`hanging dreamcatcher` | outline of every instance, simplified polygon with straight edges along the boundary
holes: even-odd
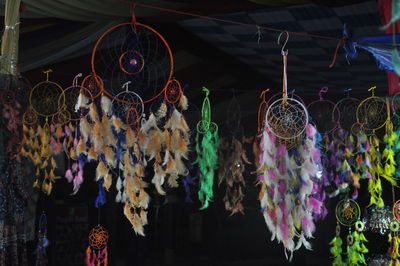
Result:
[[[144,114],[144,106],[142,98],[136,93],[128,89],[132,81],[127,81],[126,83],[122,85],[124,90],[118,93],[112,101],[114,111],[118,118],[122,119],[122,120],[127,118],[127,116],[129,117],[127,121],[131,121],[129,124],[133,123],[133,121],[139,121]],[[134,112],[133,109],[137,112],[129,114],[129,112]],[[117,99],[121,99],[121,101],[115,100]],[[129,103],[137,103],[135,104],[127,104]]]
[[[49,240],[47,238],[47,215],[44,213],[42,213],[39,219],[39,223],[38,240],[36,251],[36,266],[44,266],[48,264],[47,255],[46,248],[47,248],[49,244]]]
[[[114,100],[122,102],[126,104],[141,104],[138,102],[132,102],[128,99],[117,96],[121,91],[121,85],[131,80],[130,89],[140,95],[144,103],[148,103],[161,96],[170,83],[173,71],[173,60],[172,53],[167,42],[162,35],[152,28],[136,21],[133,14],[132,22],[122,23],[114,26],[103,33],[96,43],[92,53],[92,57],[91,62],[93,75],[100,77],[102,82],[96,78],[95,79],[102,91]]]
[[[220,141],[218,153],[219,168],[218,175],[218,187],[224,182],[226,186],[225,195],[223,199],[226,210],[231,212],[231,215],[239,212],[244,214],[244,208],[242,204],[244,197],[244,191],[246,184],[243,174],[245,168],[245,164],[251,164],[248,159],[242,141],[242,135],[240,105],[236,98],[234,90],[233,92],[233,96],[229,104],[227,111],[226,128],[228,132],[226,132],[225,137],[220,137]]]
[[[86,258],[85,262],[87,266],[100,266],[104,265],[104,266],[108,265],[108,253],[107,246],[109,237],[108,233],[106,229],[100,225],[98,225],[91,229],[88,239],[89,241],[89,245],[86,251]]]
[[[352,125],[356,123],[357,121],[356,111],[359,104],[360,104],[360,100],[357,99],[349,96],[352,89],[347,89],[345,90],[346,94],[346,97],[338,101],[335,105],[333,113],[332,113],[334,121],[338,121],[339,126],[348,132],[352,131],[351,130]],[[340,117],[335,117],[338,113]],[[340,114],[344,114],[341,117]]]
[[[319,133],[324,135],[332,132],[337,127],[340,120],[340,113],[338,109],[335,109],[335,103],[329,100],[323,99],[323,94],[328,92],[328,87],[322,87],[319,92],[319,99],[310,103],[307,107],[308,112],[311,121],[315,124],[317,129]]]
[[[202,206],[201,209],[206,209],[213,197],[214,172],[217,167],[218,157],[217,152],[219,144],[218,127],[216,123],[212,122],[211,117],[211,108],[209,98],[209,90],[203,86],[203,90],[205,93],[205,99],[204,97],[201,113],[201,120],[197,123],[196,130],[197,128],[196,139],[196,149],[197,157],[195,163],[199,164],[200,175],[198,196]]]
[[[355,265],[366,264],[366,262],[364,254],[368,253],[368,249],[366,248],[365,243],[368,242],[363,233],[366,228],[364,223],[360,219],[361,213],[360,208],[356,201],[349,199],[342,199],[337,205],[335,210],[336,220],[337,218],[336,234],[330,243],[332,246],[330,250],[333,258],[333,265]],[[349,228],[348,234],[346,240],[347,247],[345,253],[342,248],[343,242],[341,235],[341,225]],[[352,226],[356,226],[354,232],[350,231]],[[344,258],[344,254],[346,254],[346,258]]]
[[[92,96],[93,99],[95,99],[101,96],[102,90],[103,87],[104,89],[104,85],[102,79],[98,76],[92,73],[84,78],[81,84],[81,87],[84,88],[89,91]]]
[[[36,168],[36,179],[34,183],[34,187],[41,187],[42,191],[49,195],[52,189],[53,183],[60,177],[55,175],[55,171],[57,164],[53,156],[54,154],[53,148],[51,144],[52,140],[52,129],[49,123],[50,118],[58,114],[65,103],[65,98],[63,90],[60,85],[49,80],[49,75],[53,70],[47,70],[42,72],[46,75],[46,80],[41,82],[34,86],[30,92],[29,101],[29,110],[24,114],[23,121],[28,123],[23,125],[23,145],[21,149],[21,155],[31,158]],[[41,126],[38,117],[42,117],[45,119],[43,126]],[[33,111],[35,115],[32,114]]]
[[[325,216],[327,211],[323,204],[325,197],[320,185],[322,176],[320,154],[318,147],[319,136],[312,124],[308,123],[308,112],[302,103],[296,99],[287,97],[287,86],[286,74],[287,52],[282,47],[281,51],[284,63],[283,97],[273,102],[268,108],[266,116],[266,126],[263,131],[259,150],[259,166],[257,170],[261,187],[259,198],[267,227],[272,234],[272,239],[283,243],[286,256],[290,261],[294,251],[303,246],[311,250],[311,244],[306,240],[312,238],[315,230],[315,220]],[[295,140],[290,143],[281,140]],[[287,251],[291,254],[287,255]]]
[[[358,106],[356,111],[357,123],[362,124],[365,129],[375,131],[381,128],[385,125],[388,116],[386,102],[381,97],[375,96],[375,92],[376,86],[374,86],[367,91],[371,91],[371,96],[363,100]]]
[[[266,114],[265,122],[268,130],[280,140],[290,143],[298,143],[308,124],[308,113],[306,108],[302,102],[293,97],[288,97],[287,86],[287,51],[283,50],[287,42],[288,37],[281,51],[283,58],[283,87],[282,98],[276,100],[269,104]]]

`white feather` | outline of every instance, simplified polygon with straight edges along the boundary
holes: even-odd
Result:
[[[112,103],[110,99],[106,96],[103,94],[102,93],[101,102],[101,107],[103,111],[103,112],[107,114],[107,116],[111,116],[112,112]]]
[[[141,131],[144,133],[147,133],[150,129],[154,128],[158,128],[157,125],[156,119],[153,113],[151,113],[147,121],[144,122],[141,127]]]
[[[80,93],[78,97],[77,102],[74,109],[75,109],[75,112],[78,112],[80,108],[87,109],[89,106],[88,101],[89,103],[89,101],[85,95],[81,92]]]
[[[120,177],[118,177],[116,184],[116,188],[119,192],[122,188],[122,181]]]
[[[151,182],[154,184],[157,191],[160,195],[164,195],[166,194],[164,190],[163,191],[162,186],[165,180],[165,174],[163,170],[161,169],[160,165],[155,165],[154,172],[155,172]]]
[[[118,191],[117,195],[115,199],[115,200],[117,203],[121,202],[121,191]]]

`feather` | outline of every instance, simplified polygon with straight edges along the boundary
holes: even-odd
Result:
[[[98,113],[97,108],[94,102],[92,102],[89,107],[89,116],[92,122],[97,122],[99,121],[99,117]]]
[[[104,95],[106,94],[102,94],[101,99],[101,106],[102,110],[107,116],[111,116],[112,112],[112,103],[110,99],[106,96]]]
[[[136,213],[133,214],[132,225],[134,230],[136,234],[138,234],[142,236],[145,236],[142,221],[138,214]]]
[[[142,188],[140,188],[139,192],[139,196],[138,198],[139,202],[139,206],[145,209],[147,209],[150,201],[150,198],[147,192]]]
[[[116,132],[118,133],[122,130],[126,130],[126,127],[119,118],[115,115],[113,115],[111,119],[112,121],[113,126]]]
[[[94,150],[97,154],[101,154],[104,146],[104,142],[103,141],[101,124],[99,122],[95,122],[93,129],[93,144]]]
[[[89,140],[90,134],[90,133],[92,129],[90,125],[85,116],[83,116],[80,120],[80,124],[79,122],[81,136],[82,136],[85,142],[85,143]]]
[[[106,144],[111,146],[116,147],[117,143],[117,140],[112,131],[110,124],[110,122],[106,114],[103,114],[101,124],[101,128],[102,132],[101,133]]]
[[[141,128],[141,132],[146,134],[150,129],[154,129],[156,128],[158,129],[156,121],[156,119],[153,113],[151,113],[148,119],[145,123],[142,124]]]
[[[137,137],[135,133],[131,127],[127,127],[126,136],[126,147],[129,148],[133,147],[134,145],[137,141]]]
[[[81,154],[85,155],[87,154],[85,141],[84,140],[82,136],[79,140],[76,150],[77,156],[80,156]]]
[[[169,175],[168,179],[168,183],[170,187],[177,188],[179,186],[177,181],[178,177],[177,175],[171,174],[173,175]]]
[[[161,149],[161,146],[163,141],[162,136],[163,136],[160,130],[156,129],[155,130],[151,130],[148,134],[148,144],[145,151],[145,154],[149,156],[149,160],[150,160],[157,156],[156,155],[160,153]]]
[[[72,182],[73,178],[71,169],[68,169],[65,174],[65,177],[68,181],[70,184]]]
[[[89,100],[84,94],[82,89],[79,94],[77,102],[74,109],[75,109],[75,112],[78,112],[81,108],[83,109],[87,109],[89,107],[88,102],[89,104]]]
[[[96,169],[96,181],[100,181],[99,180],[104,178],[106,177],[108,173],[108,169],[107,168],[101,159]]]
[[[158,164],[154,166],[154,175],[151,182],[154,184],[157,191],[160,195],[164,195],[166,194],[164,190],[162,188],[163,182],[164,184],[165,174],[160,165],[159,166]]]
[[[179,101],[179,105],[182,110],[187,110],[188,108],[188,102],[187,97],[183,94],[182,94]]]
[[[79,170],[73,181],[73,186],[74,184],[73,191],[72,195],[75,195],[79,190],[80,186],[83,182],[83,171],[81,170]]]
[[[105,160],[108,165],[114,168],[116,167],[116,166],[115,152],[113,150],[110,146],[106,146],[104,149]]]
[[[159,109],[158,108],[157,114],[157,118],[160,119],[165,117],[167,113],[167,104],[166,106],[165,102],[162,102]]]
[[[147,212],[142,208],[141,207],[140,213],[140,217],[142,225],[147,225],[148,223],[147,216]]]
[[[87,156],[88,161],[91,162],[96,161],[97,159],[97,155],[95,151],[94,146],[91,146],[89,149]]]
[[[104,179],[103,187],[108,191],[109,191],[110,186],[111,188],[112,180],[112,176],[109,172]]]

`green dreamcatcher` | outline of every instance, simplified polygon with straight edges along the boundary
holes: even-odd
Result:
[[[205,99],[204,97],[201,113],[201,120],[197,123],[196,148],[197,157],[195,163],[199,164],[200,176],[200,184],[198,194],[199,199],[202,205],[201,209],[205,209],[209,206],[209,202],[212,200],[213,194],[214,172],[217,167],[217,160],[218,162],[217,152],[219,144],[218,128],[217,124],[211,121],[211,110],[209,98],[209,90],[203,86],[203,90],[205,93]]]

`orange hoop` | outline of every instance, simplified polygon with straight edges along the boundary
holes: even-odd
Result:
[[[115,98],[113,95],[104,88],[104,82],[98,82],[97,78],[96,81],[101,88],[103,92],[113,99],[122,102],[126,104],[143,104],[148,103],[154,100],[160,96],[165,90],[168,84],[168,81],[171,79],[173,71],[173,63],[174,65],[173,59],[172,52],[166,40],[162,35],[152,28],[146,25],[136,22],[125,22],[127,23],[122,23],[114,26],[105,31],[100,37],[97,41],[94,47],[91,58],[91,64],[93,75],[98,76],[96,72],[95,65],[95,58],[98,47],[101,42],[105,36],[117,28],[129,25],[134,28],[140,26],[145,28],[153,33],[162,41],[166,48],[169,56],[170,69],[167,80],[168,80],[163,88],[156,95],[149,99],[145,100],[141,102],[134,103]]]
[[[99,87],[99,91],[96,93],[92,93],[91,96],[93,100],[102,94],[104,85],[102,80],[98,75],[94,74],[90,74],[84,78],[81,84],[81,89],[86,88],[91,92],[94,91],[94,86],[98,86]]]
[[[130,126],[133,129],[139,129],[140,127],[140,118],[138,113],[135,107],[131,107],[127,112],[126,117],[126,125]]]
[[[182,95],[182,90],[181,85],[179,81],[175,79],[171,79],[167,84],[167,85],[164,91],[164,97],[168,103],[169,102],[170,104],[174,104],[179,101],[179,100]],[[170,91],[172,95],[178,93],[176,97],[171,99],[171,95],[169,93]]]
[[[138,51],[134,50],[128,50],[121,54],[120,58],[119,59],[119,65],[122,71],[127,74],[130,75],[134,75],[142,71],[144,67],[145,62],[143,57]],[[141,63],[140,64],[141,67],[136,71],[134,72],[129,72],[128,69],[127,71],[123,65],[123,60],[125,55],[129,53],[132,53],[137,55],[139,58]],[[133,63],[131,59],[130,62],[131,65],[137,64],[137,60],[136,59]]]

